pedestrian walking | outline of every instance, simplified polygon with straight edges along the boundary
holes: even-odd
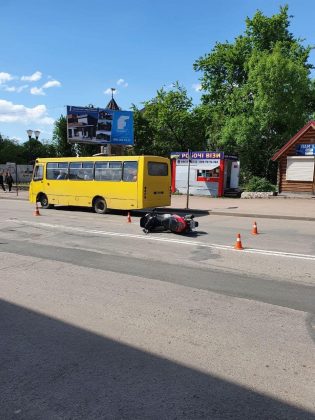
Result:
[[[10,172],[8,171],[6,174],[5,178],[5,182],[8,186],[9,190],[10,193],[11,191],[13,182],[13,178]]]
[[[3,173],[0,173],[0,185],[2,188],[5,193],[6,191],[4,184],[4,178]]]

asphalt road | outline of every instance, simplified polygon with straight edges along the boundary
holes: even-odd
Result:
[[[200,230],[195,236],[181,237],[165,233],[144,236],[139,228],[136,216],[127,224],[125,214],[96,215],[88,211],[68,210],[41,211],[41,217],[32,216],[33,208],[27,203],[4,200],[0,202],[0,366],[1,418],[42,419],[144,419],[254,418],[299,419],[315,418],[315,245],[314,241],[315,223],[261,220],[259,237],[250,236],[251,220],[206,216],[199,218]],[[239,229],[246,243],[245,251],[235,251],[230,248]]]

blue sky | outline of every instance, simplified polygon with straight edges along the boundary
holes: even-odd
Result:
[[[41,130],[40,139],[51,140],[54,120],[66,112],[65,105],[84,106],[90,104],[103,108],[110,100],[109,88],[117,88],[115,98],[120,107],[128,111],[132,103],[140,106],[142,102],[155,96],[157,89],[177,81],[184,85],[197,105],[201,93],[195,89],[201,75],[193,70],[195,60],[211,51],[216,42],[232,41],[245,30],[245,17],[252,17],[257,9],[269,16],[279,12],[279,5],[289,4],[289,12],[293,16],[290,29],[296,37],[305,39],[306,44],[315,45],[314,19],[312,11],[314,3],[310,0],[289,0],[285,1],[271,0],[226,0],[220,2],[216,0],[132,0],[107,1],[103,0],[77,1],[53,0],[3,0],[0,5],[0,133],[23,142],[27,140],[26,129]],[[310,62],[315,65],[315,53],[311,52]]]

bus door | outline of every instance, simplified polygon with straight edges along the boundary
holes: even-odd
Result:
[[[70,188],[68,178],[68,162],[50,162],[46,164],[46,183],[45,192],[48,198],[49,203],[54,205],[56,204],[65,205],[69,205],[69,200]]]
[[[169,166],[167,162],[150,161],[150,160],[146,162],[146,166],[144,172],[144,184],[143,182],[144,194],[143,207],[156,207],[161,206],[170,205],[170,190],[171,186]]]
[[[93,189],[93,185],[94,163],[93,161],[88,162],[86,161],[79,162],[70,162],[69,167],[69,184],[70,188],[69,195],[69,205],[82,206],[92,206]]]
[[[44,181],[43,182],[44,174],[44,165],[42,164],[36,163],[33,173],[32,181],[30,184],[29,192],[29,196],[30,202],[31,202],[35,203],[37,198],[38,194],[43,191],[43,187]]]
[[[138,208],[138,161],[124,161],[122,164],[122,180],[119,187],[119,197],[121,205],[116,208],[127,209]]]

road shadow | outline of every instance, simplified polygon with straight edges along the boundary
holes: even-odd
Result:
[[[196,217],[202,217],[210,215],[208,210],[195,209],[191,209],[173,208],[169,207],[165,208],[161,207],[163,208],[156,208],[156,211],[159,213],[173,213],[181,215],[188,215],[192,214]]]
[[[1,358],[0,371],[1,376],[0,389],[1,393],[0,410],[3,419],[112,419],[240,419],[315,419],[313,414],[236,384],[201,372],[174,362],[71,325],[2,300],[0,304],[0,330],[1,334],[0,347]],[[104,314],[95,314],[101,318]]]
[[[74,212],[94,213],[96,217],[105,217],[109,214],[118,215],[122,216],[127,217],[129,211],[131,216],[136,218],[140,218],[148,212],[153,210],[153,208],[148,209],[136,210],[118,210],[110,209],[103,215],[96,214],[91,207],[69,206],[54,206],[54,209],[49,209],[50,212],[55,210],[59,211]],[[170,213],[182,215],[186,215],[193,214],[197,218],[210,215],[208,211],[198,210],[192,210],[165,208],[156,208],[157,213]]]
[[[54,206],[54,208],[52,209],[47,210],[50,211],[55,211],[53,210],[61,211],[76,213],[88,213],[95,214],[96,219],[101,217],[106,218],[106,216],[110,214],[119,215],[126,217],[128,213],[128,211],[124,210],[116,210],[108,209],[106,213],[107,214],[99,214],[95,213],[93,209],[90,207],[70,206]],[[132,211],[131,214],[137,217],[141,217],[143,214],[139,215],[134,211]]]

